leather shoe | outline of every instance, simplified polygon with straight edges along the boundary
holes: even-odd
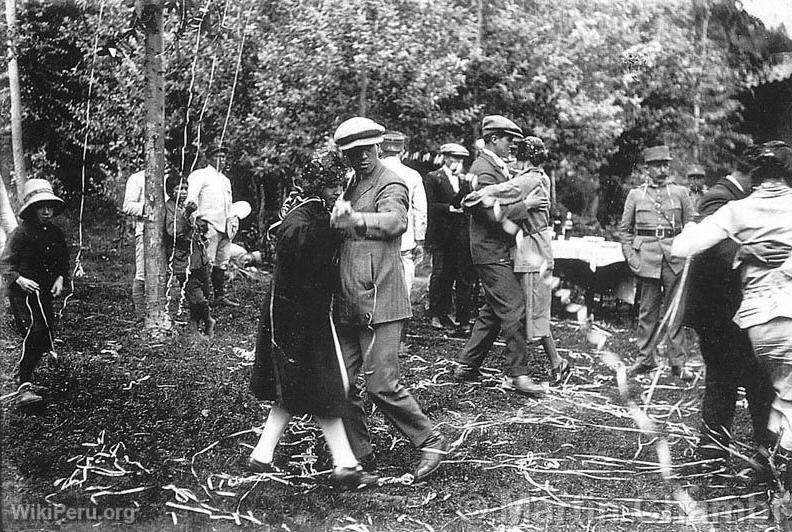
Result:
[[[368,487],[377,485],[379,481],[379,476],[365,471],[359,464],[357,467],[336,467],[332,474],[332,481],[336,488],[343,491],[357,491]]]
[[[279,469],[272,464],[273,463],[262,462],[255,459],[251,456],[252,457],[248,457],[246,465],[249,470],[256,473],[272,473],[279,472]]]
[[[444,457],[448,452],[448,443],[444,436],[438,432],[434,432],[424,443],[422,449],[422,455],[419,464],[414,473],[414,478],[416,482],[422,480],[438,469],[441,464]]]
[[[441,324],[446,328],[453,330],[460,324],[454,320],[454,319],[447,315],[442,315],[439,319]]]
[[[681,380],[687,382],[693,381],[696,378],[692,371],[687,368],[683,365],[681,366],[672,366],[672,374],[677,377]]]
[[[479,369],[473,366],[466,364],[458,364],[453,370],[453,376],[455,380],[462,381],[477,381],[480,377],[480,373]]]
[[[514,391],[523,395],[536,396],[545,395],[544,387],[540,384],[536,383],[527,375],[521,375],[513,377],[505,376],[502,384],[502,388],[510,391]]]
[[[644,374],[653,371],[658,367],[654,364],[648,364],[641,362],[635,362],[634,364],[627,368],[627,376],[633,377],[640,374]]]

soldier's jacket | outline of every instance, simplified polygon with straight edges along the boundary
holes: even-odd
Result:
[[[675,273],[680,273],[685,259],[673,258],[670,252],[674,236],[679,233],[687,222],[693,220],[694,208],[686,188],[672,183],[668,183],[660,186],[645,184],[631,190],[626,199],[623,213],[619,227],[619,236],[626,261],[635,275],[642,277],[659,279],[663,257]]]

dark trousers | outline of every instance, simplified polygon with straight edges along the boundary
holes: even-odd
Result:
[[[52,333],[55,323],[55,318],[52,306],[52,297],[48,291],[30,294],[9,293],[11,308],[17,330],[24,336],[22,354],[19,362],[18,373],[18,383],[32,382],[33,372],[43,355],[53,349],[52,338]]]
[[[525,323],[525,300],[520,282],[510,263],[475,265],[485,296],[485,303],[481,308],[474,324],[470,338],[458,357],[458,362],[477,368],[481,366],[501,330],[506,344],[507,376],[528,375],[528,356]]]
[[[762,371],[754,354],[747,334],[730,321],[721,327],[713,328],[703,328],[699,333],[701,351],[706,367],[705,389],[702,404],[701,445],[716,441],[727,446],[731,439],[729,435],[734,415],[738,386],[744,387],[752,420],[754,439],[758,444],[767,445],[771,442],[767,429],[770,406],[774,398],[773,386],[768,375]]]
[[[659,325],[669,306],[681,275],[675,274],[664,259],[661,268],[661,279],[638,277],[641,293],[639,305],[638,327],[636,334],[639,353],[635,361],[647,365],[657,365],[657,345],[651,341]],[[667,355],[671,366],[683,366],[687,360],[687,350],[680,320],[676,320],[668,326]]]
[[[357,380],[362,371],[365,380],[366,390],[373,402],[396,427],[403,434],[418,448],[432,435],[432,424],[400,379],[398,351],[404,321],[394,321],[370,326],[337,325],[337,334],[346,367],[350,385],[349,398],[353,408],[352,416],[343,420],[351,447],[356,457],[361,458],[372,452],[361,393]]]
[[[455,297],[456,309],[455,315],[458,322],[463,325],[469,324],[472,313],[472,290],[476,277],[476,272],[471,261],[469,247],[462,244],[432,249],[432,270],[429,285],[429,315],[439,317],[452,312],[452,289]]]
[[[190,313],[190,319],[194,321],[200,321],[206,319],[209,313],[209,309],[208,296],[210,288],[210,283],[208,267],[203,267],[190,270],[190,274],[188,278],[184,273],[176,274],[177,279],[184,292]]]

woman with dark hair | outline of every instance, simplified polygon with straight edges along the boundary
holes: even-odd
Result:
[[[751,175],[755,188],[748,197],[728,203],[698,224],[688,224],[680,235],[673,240],[672,255],[679,257],[688,257],[702,252],[727,239],[731,239],[743,247],[751,245],[764,244],[785,247],[792,245],[792,148],[781,141],[771,141],[760,146],[753,156],[754,166]],[[788,259],[779,267],[757,261],[743,262],[741,271],[742,299],[733,321],[747,332],[760,365],[767,373],[772,381],[775,393],[767,429],[780,438],[780,447],[792,452],[792,259]],[[792,468],[787,473],[789,482]]]
[[[251,390],[258,399],[274,401],[259,441],[248,459],[248,466],[255,472],[271,472],[275,447],[294,414],[312,414],[321,428],[334,462],[333,480],[341,488],[356,489],[376,484],[379,478],[362,470],[350,447],[342,420],[350,415],[350,404],[348,400],[349,383],[332,320],[332,296],[337,277],[337,267],[334,262],[339,240],[337,233],[330,226],[330,210],[341,193],[346,170],[336,152],[317,153],[302,171],[300,186],[295,185],[286,199],[279,215],[280,220],[271,226],[268,237],[275,239],[276,263],[271,286],[270,298],[263,303],[256,346],[256,358],[252,371]]]

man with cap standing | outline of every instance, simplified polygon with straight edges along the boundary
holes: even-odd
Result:
[[[485,301],[474,324],[471,336],[457,359],[458,364],[453,373],[458,380],[476,380],[479,375],[479,369],[501,330],[506,344],[506,355],[508,366],[503,383],[505,389],[528,395],[542,395],[543,387],[528,376],[528,356],[525,324],[525,303],[519,278],[515,271],[510,249],[515,245],[514,236],[506,232],[490,208],[479,205],[472,212],[470,224],[470,248],[472,260],[484,289]],[[494,184],[504,183],[512,177],[506,162],[510,157],[514,141],[524,138],[521,130],[513,121],[499,115],[491,115],[483,118],[483,131],[484,145],[479,156],[470,168],[470,173],[475,176],[473,186],[475,190]],[[528,209],[533,206],[523,202],[521,208],[515,208],[510,214],[512,221],[528,218]],[[531,195],[525,202],[536,200]]]
[[[688,169],[687,173],[688,181],[688,191],[695,211],[698,217],[699,209],[699,204],[703,195],[707,192],[708,188],[705,181],[705,172],[703,166],[699,165],[691,165]]]
[[[470,331],[472,285],[476,281],[470,255],[469,217],[461,209],[461,201],[471,190],[469,181],[461,178],[464,160],[469,156],[468,150],[459,144],[448,143],[441,146],[440,151],[443,158],[443,166],[438,170],[428,173],[424,181],[428,205],[428,221],[426,237],[426,244],[432,255],[432,270],[429,286],[429,312],[432,327],[439,329],[456,327],[459,334],[467,335]],[[456,323],[450,317],[453,288],[456,304]]]
[[[394,131],[389,131],[384,134],[381,147],[383,165],[398,175],[408,187],[409,199],[407,229],[401,237],[401,254],[408,294],[411,294],[415,273],[416,264],[420,262],[423,257],[423,248],[427,224],[427,200],[422,177],[418,172],[402,163],[400,157],[404,150],[406,138],[404,134]]]
[[[404,321],[412,315],[401,261],[400,238],[407,228],[408,187],[397,175],[385,167],[378,157],[378,146],[383,140],[384,128],[370,119],[355,117],[344,121],[335,131],[334,139],[346,162],[354,171],[354,176],[333,211],[330,223],[343,231],[339,255],[340,292],[334,306],[338,337],[347,368],[351,388],[349,396],[354,408],[353,416],[344,421],[353,451],[362,464],[370,463],[373,456],[362,400],[356,390],[356,381],[363,367],[367,392],[375,404],[386,416],[423,453],[414,478],[421,480],[438,469],[449,445],[443,435],[436,431],[413,397],[400,381],[398,351]]]
[[[626,261],[633,273],[637,276],[641,292],[638,321],[637,339],[639,352],[633,365],[629,368],[628,373],[634,375],[648,372],[656,368],[657,345],[652,340],[674,294],[684,265],[684,260],[671,256],[671,248],[674,238],[694,216],[693,205],[685,187],[668,182],[671,157],[669,147],[662,145],[644,149],[643,155],[650,181],[629,191],[619,227],[619,236]],[[667,353],[673,374],[685,381],[690,381],[695,376],[684,366],[688,355],[679,321],[669,324]]]
[[[239,303],[226,297],[224,289],[225,275],[230,257],[231,240],[228,233],[229,228],[238,225],[238,218],[231,214],[232,194],[230,181],[223,173],[226,162],[227,150],[220,146],[211,146],[206,150],[207,167],[193,171],[188,177],[188,190],[186,204],[195,203],[198,207],[194,214],[195,218],[205,220],[209,226],[206,234],[207,242],[207,252],[211,266],[211,281],[214,292],[214,304],[238,307]]]

